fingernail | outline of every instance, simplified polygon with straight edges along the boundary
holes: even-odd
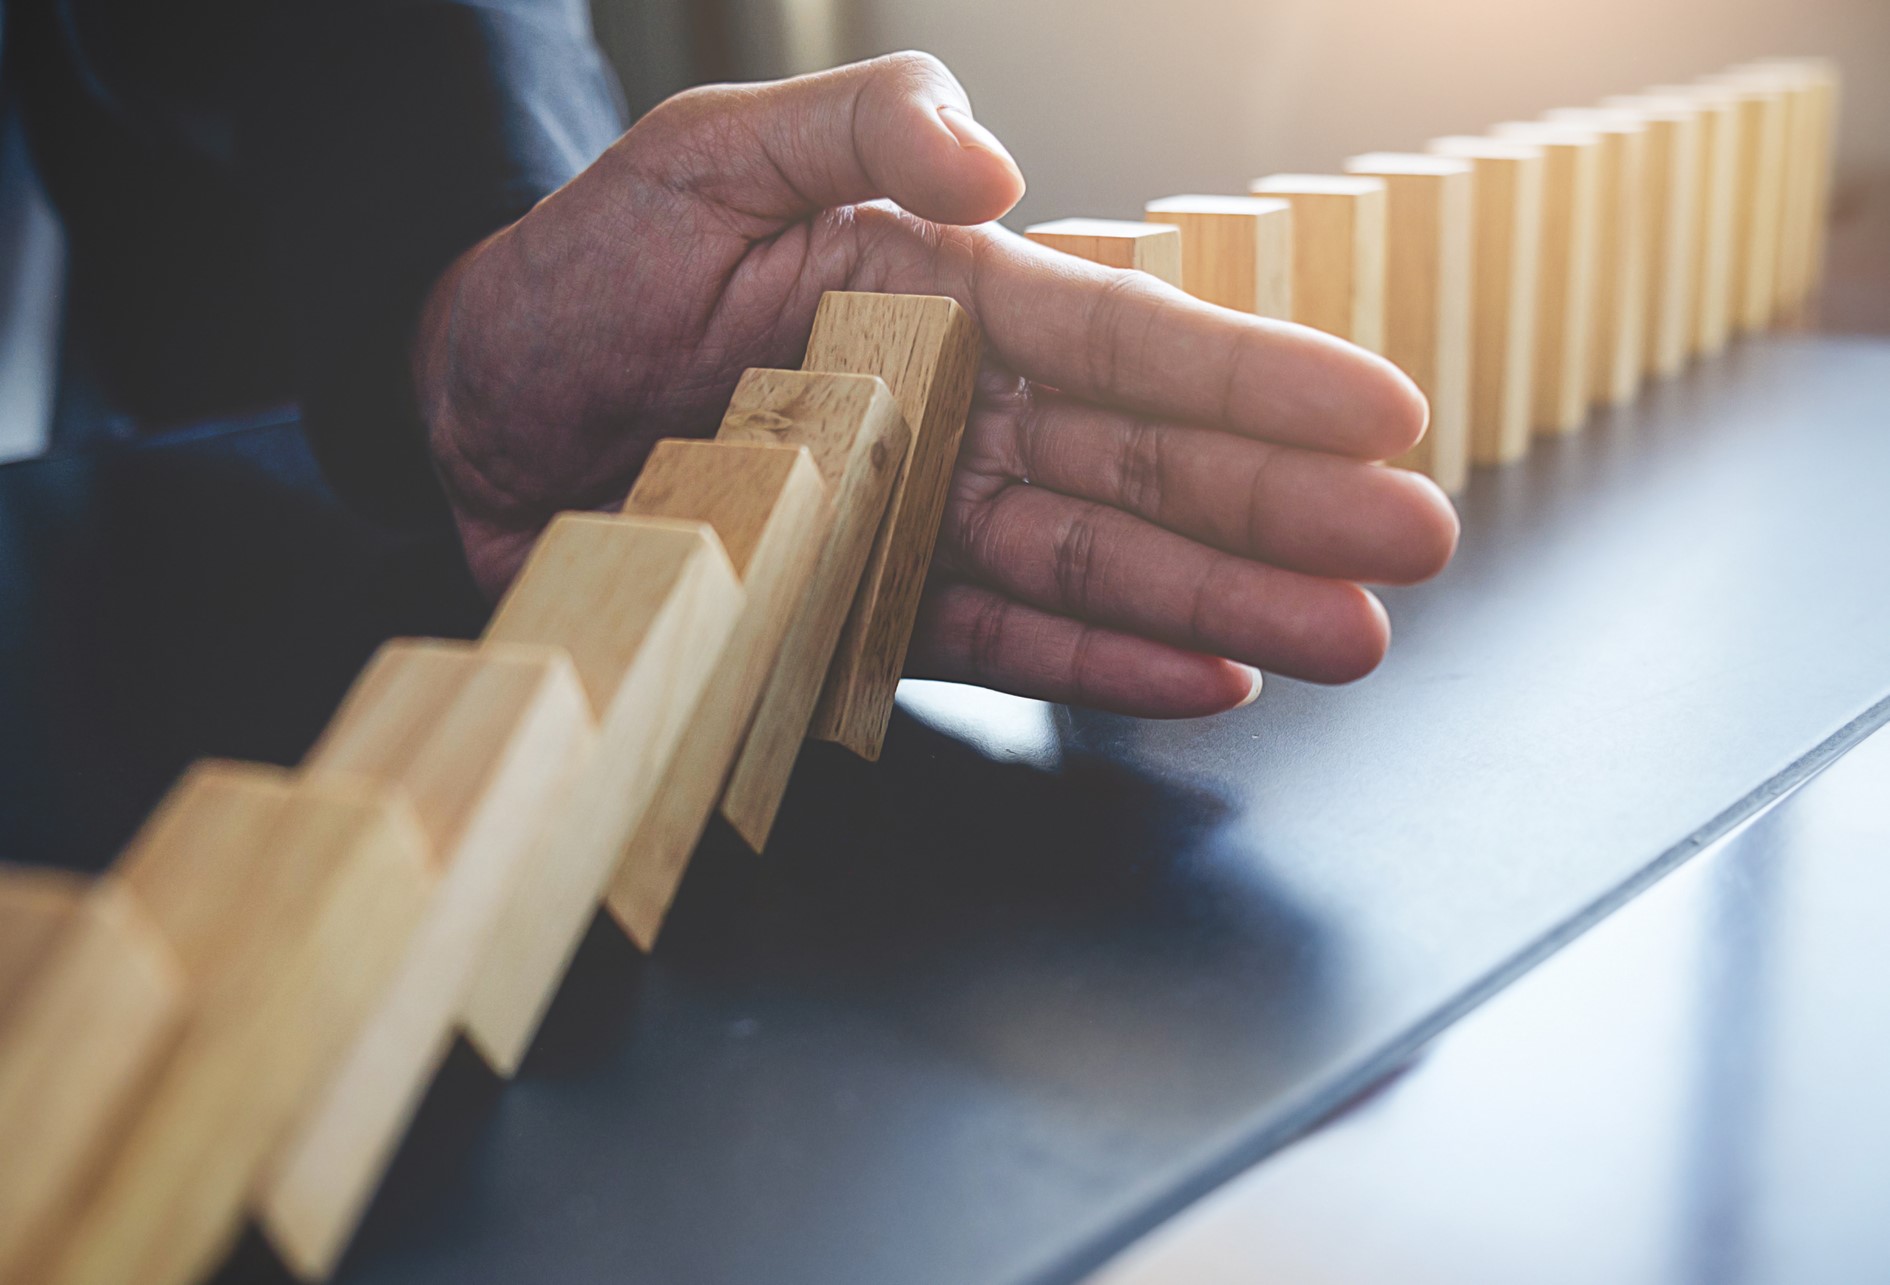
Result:
[[[1251,685],[1248,695],[1234,708],[1244,708],[1254,703],[1261,694],[1263,683],[1261,671],[1251,666],[1242,666],[1249,670]]]
[[[1002,161],[1021,177],[1021,172],[1015,160],[994,135],[969,115],[955,107],[947,105],[937,108],[941,120],[963,148],[988,152]]]

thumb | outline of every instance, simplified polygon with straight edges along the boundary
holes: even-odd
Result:
[[[829,207],[887,198],[922,218],[953,225],[995,220],[1015,205],[1024,192],[1023,174],[1001,143],[972,117],[966,93],[941,62],[928,54],[907,51],[814,74],[759,85],[711,86],[685,92],[659,106],[622,140],[636,151],[638,168],[660,171],[672,182],[680,178],[698,195],[750,216],[787,222]]]

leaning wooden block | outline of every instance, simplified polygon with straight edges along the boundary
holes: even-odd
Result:
[[[1643,341],[1647,294],[1645,181],[1647,126],[1632,114],[1592,108],[1568,108],[1545,112],[1545,121],[1578,128],[1600,139],[1597,258],[1590,349],[1592,369],[1591,396],[1596,405],[1626,405],[1639,393],[1643,377]]]
[[[285,1263],[305,1279],[324,1278],[334,1267],[457,1028],[470,979],[507,896],[535,873],[526,867],[532,845],[595,748],[590,708],[568,656],[554,648],[429,641],[396,641],[384,646],[360,678],[304,766],[308,774],[343,773],[395,786],[411,802],[434,857],[438,881],[388,985],[322,1087],[304,1106],[260,1175],[251,1201],[258,1220]]]
[[[1348,172],[1376,177],[1385,183],[1387,228],[1385,355],[1414,380],[1430,402],[1431,416],[1427,434],[1412,451],[1392,463],[1426,473],[1448,492],[1456,493],[1467,483],[1469,462],[1470,314],[1473,202],[1473,169],[1469,162],[1421,154],[1373,153],[1350,158],[1344,165]]]
[[[878,376],[886,382],[912,433],[905,467],[895,482],[851,612],[836,648],[809,735],[838,743],[872,761],[880,754],[943,512],[946,493],[969,410],[979,364],[980,336],[973,322],[953,300],[941,297],[829,292],[819,306],[802,369],[807,371]]]
[[[625,513],[706,521],[716,530],[745,592],[743,607],[721,658],[716,681],[705,689],[654,797],[618,863],[607,897],[610,910],[629,936],[646,951],[652,948],[689,858],[723,790],[796,611],[805,601],[831,513],[825,484],[805,446],[777,442],[673,441],[659,442],[624,506]]]
[[[391,790],[339,776],[296,781],[274,768],[206,764],[190,771],[119,861],[118,874],[177,955],[191,1007],[178,1041],[39,1280],[170,1285],[198,1278],[219,1259],[240,1228],[246,1192],[272,1144],[328,1072],[383,992],[410,938],[433,882],[426,842],[408,804]]]
[[[1204,195],[1177,195],[1149,202],[1145,208],[1147,221],[1179,228],[1182,241],[1182,288],[1199,299],[1239,311],[1285,320],[1293,317],[1293,212],[1290,203],[1277,198]]]
[[[0,1158],[0,1281],[26,1283],[32,1262],[52,1249],[60,1222],[71,1214],[84,1180],[99,1162],[153,1077],[185,1014],[182,978],[167,946],[121,883],[110,875],[98,881],[47,871],[0,867]]]
[[[1734,73],[1707,79],[1733,94],[1737,102],[1740,144],[1736,186],[1732,284],[1735,326],[1741,333],[1764,329],[1771,322],[1778,300],[1779,246],[1785,199],[1784,174],[1788,106],[1783,88],[1773,78]]]
[[[1479,464],[1504,464],[1526,456],[1530,443],[1534,331],[1539,268],[1545,158],[1539,147],[1485,138],[1451,137],[1432,141],[1431,153],[1472,162],[1476,174],[1475,226],[1476,257],[1474,262],[1471,421],[1472,459]]]
[[[1602,102],[1605,109],[1629,111],[1648,125],[1647,185],[1649,290],[1644,343],[1644,371],[1651,376],[1670,376],[1682,368],[1689,352],[1696,288],[1694,243],[1699,180],[1701,110],[1689,99],[1643,95],[1610,97]]]
[[[1544,211],[1533,374],[1533,425],[1538,434],[1572,433],[1585,421],[1589,402],[1596,252],[1599,238],[1601,137],[1572,127],[1541,122],[1510,122],[1494,127],[1494,136],[1541,147],[1545,157]]]
[[[1293,319],[1379,353],[1384,349],[1386,258],[1386,189],[1381,179],[1356,175],[1275,174],[1253,181],[1250,190],[1254,196],[1287,200],[1293,211]]]
[[[566,967],[596,913],[625,847],[641,822],[708,684],[718,679],[724,651],[742,608],[743,592],[726,554],[708,523],[570,513],[559,516],[543,534],[487,627],[485,643],[555,646],[568,653],[600,726],[597,749],[525,860],[522,877],[509,890],[468,993],[464,1018],[468,1037],[491,1065],[508,1075],[516,1068]]]
[[[1730,337],[1733,313],[1732,275],[1739,148],[1739,111],[1736,96],[1719,84],[1657,85],[1648,91],[1651,96],[1685,98],[1699,108],[1694,227],[1688,239],[1693,253],[1694,298],[1688,348],[1697,356],[1715,355],[1724,349]]]
[[[1106,266],[1142,270],[1176,287],[1182,286],[1181,231],[1172,225],[1086,218],[1067,218],[1026,227],[1025,235],[1035,242]]]
[[[716,441],[789,444],[809,449],[831,502],[820,531],[818,562],[783,640],[722,798],[721,811],[730,824],[757,852],[764,846],[777,813],[900,465],[906,456],[910,432],[884,381],[874,376],[752,370],[744,374],[718,432]]]

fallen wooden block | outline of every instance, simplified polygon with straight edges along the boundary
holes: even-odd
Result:
[[[1431,153],[1471,162],[1475,170],[1475,259],[1473,269],[1471,436],[1473,461],[1480,464],[1504,464],[1523,458],[1530,447],[1534,334],[1539,268],[1545,159],[1539,147],[1487,138],[1449,137],[1432,141]]]
[[[1593,108],[1563,108],[1543,113],[1545,122],[1576,127],[1600,139],[1597,259],[1591,341],[1591,399],[1600,406],[1621,406],[1635,399],[1643,382],[1643,338],[1647,293],[1645,176],[1647,126],[1633,114]]]
[[[951,298],[831,292],[820,303],[802,369],[815,372],[877,376],[884,380],[912,433],[905,466],[895,481],[849,617],[839,640],[810,729],[813,738],[837,742],[870,761],[878,759],[943,513],[946,494],[974,391],[980,352],[980,333],[967,315]]]
[[[752,370],[743,375],[716,437],[719,442],[785,443],[809,449],[830,501],[820,527],[818,562],[781,644],[722,797],[721,813],[748,844],[760,852],[769,835],[899,469],[908,452],[910,432],[885,382],[874,376]]]
[[[1380,179],[1386,186],[1387,239],[1384,354],[1416,382],[1430,403],[1430,424],[1425,436],[1412,451],[1391,462],[1427,474],[1450,494],[1460,491],[1467,482],[1469,467],[1470,315],[1474,170],[1469,162],[1421,154],[1371,153],[1348,159],[1346,171]]]
[[[208,764],[191,769],[122,857],[116,872],[176,955],[190,1006],[176,1045],[37,1280],[61,1283],[181,1285],[213,1268],[239,1231],[248,1188],[272,1144],[332,1066],[384,990],[415,928],[433,882],[426,842],[410,808],[395,792],[353,779],[318,777],[294,781],[285,771],[244,765]]]
[[[1291,204],[1278,198],[1202,195],[1176,195],[1149,202],[1145,208],[1147,221],[1179,228],[1182,244],[1181,288],[1201,300],[1247,313],[1289,321],[1293,314],[1293,214]]]
[[[1774,78],[1743,73],[1731,73],[1706,79],[1731,93],[1737,102],[1740,149],[1736,185],[1732,287],[1735,328],[1743,334],[1762,329],[1770,324],[1778,304],[1779,254],[1783,214],[1787,116],[1786,93]]]
[[[1732,276],[1739,149],[1739,111],[1736,97],[1723,86],[1706,83],[1652,86],[1649,95],[1687,99],[1699,109],[1694,227],[1688,238],[1692,250],[1694,294],[1688,350],[1698,356],[1716,355],[1724,349],[1731,334],[1733,314]]]
[[[1647,182],[1644,194],[1647,206],[1649,287],[1643,351],[1643,369],[1648,376],[1666,377],[1682,369],[1690,350],[1696,289],[1694,274],[1696,263],[1693,240],[1697,232],[1695,208],[1699,190],[1701,111],[1695,102],[1684,98],[1625,95],[1603,99],[1603,108],[1630,112],[1646,123],[1648,129]]]
[[[393,976],[332,1073],[299,1113],[259,1176],[251,1203],[260,1225],[286,1265],[305,1279],[321,1279],[333,1270],[457,1028],[471,977],[503,906],[518,887],[541,874],[527,865],[533,844],[595,748],[590,708],[568,656],[554,648],[429,641],[396,641],[383,647],[356,683],[304,766],[308,774],[341,773],[395,787],[411,804],[433,854],[438,880]]]
[[[1590,401],[1594,292],[1600,213],[1600,136],[1569,126],[1537,121],[1500,123],[1492,132],[1497,137],[1539,146],[1544,154],[1544,211],[1533,374],[1533,426],[1538,433],[1554,435],[1576,431],[1585,421]]]
[[[674,441],[659,442],[623,507],[627,514],[706,521],[718,535],[744,590],[743,605],[718,665],[716,681],[704,689],[688,722],[688,733],[666,766],[664,777],[617,865],[607,897],[609,909],[628,935],[644,950],[651,950],[690,856],[722,792],[796,611],[805,600],[831,514],[826,486],[806,447],[782,442]]]
[[[0,1283],[27,1285],[33,1261],[51,1251],[79,1193],[146,1090],[185,1015],[183,986],[176,959],[125,888],[111,875],[97,881],[52,871],[0,867],[0,1262]]]
[[[601,903],[620,856],[641,822],[708,684],[718,679],[722,655],[743,606],[743,593],[733,568],[709,524],[653,518],[567,513],[556,518],[540,539],[487,627],[484,642],[559,647],[569,654],[599,726],[597,749],[525,860],[529,875],[508,894],[468,991],[464,1019],[467,1036],[491,1065],[507,1076],[516,1069],[571,958]]]
[[[1254,196],[1286,200],[1292,208],[1293,319],[1379,353],[1384,349],[1386,259],[1386,188],[1380,179],[1357,175],[1274,174],[1254,181],[1250,189]]]
[[[1106,266],[1144,271],[1176,287],[1182,286],[1182,241],[1180,229],[1172,225],[1086,218],[1067,218],[1026,227],[1024,235],[1037,243]]]

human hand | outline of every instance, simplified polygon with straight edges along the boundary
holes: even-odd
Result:
[[[983,329],[986,351],[907,671],[1144,716],[1203,715],[1240,704],[1257,689],[1257,668],[1329,683],[1369,673],[1389,642],[1384,610],[1358,582],[1407,583],[1435,574],[1454,550],[1458,524],[1447,500],[1426,478],[1377,465],[1417,441],[1427,414],[1418,390],[1387,361],[1307,328],[1246,316],[1198,302],[1148,276],[1091,265],[1029,243],[992,223],[1022,196],[1023,178],[1002,145],[972,119],[964,92],[936,59],[905,53],[785,82],[695,89],[658,106],[579,177],[460,258],[431,291],[413,346],[414,386],[473,574],[496,595],[556,511],[619,502],[658,438],[711,434],[744,368],[797,366],[821,295],[832,289],[951,295]]]

